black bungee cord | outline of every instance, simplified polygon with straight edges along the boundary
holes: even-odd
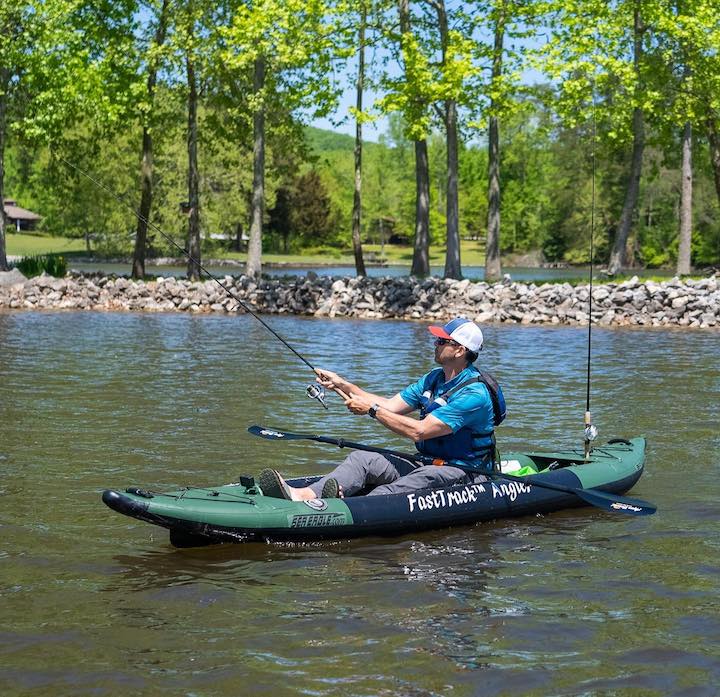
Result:
[[[254,311],[235,293],[228,288],[213,274],[209,271],[183,247],[156,225],[136,211],[132,205],[102,182],[91,175],[59,154],[54,151],[54,155],[68,166],[92,182],[111,196],[120,203],[130,209],[136,217],[157,232],[175,248],[182,252],[186,257],[219,286],[227,294],[237,302],[244,310],[258,321],[307,366],[316,374],[316,368],[275,330]],[[307,396],[320,402],[324,408],[328,409],[325,399],[325,393],[321,386],[310,384],[306,390]]]

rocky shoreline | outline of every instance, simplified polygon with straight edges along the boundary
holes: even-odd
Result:
[[[391,278],[355,278],[319,277],[311,271],[306,277],[256,280],[246,276],[223,276],[221,283],[254,311],[265,314],[294,314],[324,317],[385,318],[421,320],[442,320],[461,314],[482,323],[497,322],[525,324],[587,324],[589,285],[572,286],[567,283],[519,283],[508,280],[495,284],[434,278],[419,280],[411,277]],[[192,282],[174,277],[160,278],[148,282],[90,274],[72,274],[60,279],[44,275],[28,280],[16,271],[0,275],[0,310],[67,310],[220,313],[244,312],[243,308],[214,281]],[[716,275],[700,280],[639,281],[636,277],[621,283],[606,283],[593,286],[593,322],[603,326],[676,326],[698,328],[720,328],[720,278]]]

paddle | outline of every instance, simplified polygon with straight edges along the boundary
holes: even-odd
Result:
[[[638,516],[656,513],[656,506],[643,500],[620,496],[592,489],[586,489],[545,482],[540,475],[514,476],[490,472],[485,474],[492,478],[523,483],[533,486],[574,494],[588,503],[604,510]],[[417,453],[410,454],[329,437],[316,435],[290,433],[254,425],[247,429],[250,434],[270,440],[309,440],[348,448],[398,457],[426,465],[442,466],[447,465],[453,466],[473,474],[478,474],[478,471]]]

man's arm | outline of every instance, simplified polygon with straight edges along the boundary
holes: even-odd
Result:
[[[378,404],[386,410],[398,414],[407,414],[413,411],[413,408],[409,405],[397,394],[392,397],[388,398],[366,391],[331,371],[316,369],[317,376],[317,382],[326,388],[338,392],[343,398],[347,397],[353,400],[358,400],[368,404],[368,408],[374,404]]]
[[[387,410],[382,407],[376,411],[376,420],[398,435],[410,438],[414,442],[438,437],[451,434],[453,429],[429,413],[421,420]]]
[[[358,395],[348,399],[345,403],[349,410],[358,415],[368,414],[369,408],[377,404],[379,408],[376,412],[376,419],[387,428],[399,435],[409,438],[415,442],[449,434],[453,432],[451,427],[430,414],[421,420],[405,415],[413,410],[398,394],[389,401],[395,407],[399,402],[405,405],[406,411],[397,411],[387,408],[378,401],[368,400],[364,396]]]

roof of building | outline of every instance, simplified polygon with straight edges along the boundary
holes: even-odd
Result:
[[[8,199],[4,199],[4,210],[7,218],[15,220],[20,220],[39,221],[43,217],[27,209],[21,207],[17,205],[15,200]]]

